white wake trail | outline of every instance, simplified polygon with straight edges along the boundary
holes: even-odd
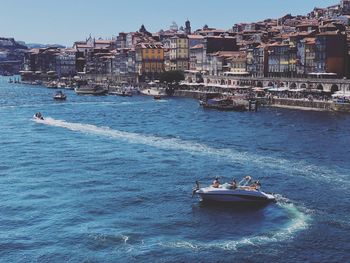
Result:
[[[49,117],[44,120],[34,120],[38,123],[64,128],[75,131],[104,136],[136,144],[141,144],[168,150],[179,150],[200,155],[209,155],[221,158],[226,158],[232,161],[241,163],[252,162],[261,166],[269,166],[273,167],[277,165],[282,169],[288,170],[290,175],[293,171],[301,172],[308,176],[311,175],[318,178],[327,179],[327,177],[319,177],[318,167],[307,165],[303,165],[286,160],[267,157],[262,157],[257,155],[245,153],[240,153],[230,149],[217,149],[203,144],[185,141],[177,138],[163,138],[161,137],[121,131],[112,129],[108,127],[100,127],[88,124],[72,123],[66,122],[62,120],[56,120]],[[169,243],[161,243],[162,246],[176,247],[180,248],[197,249],[219,248],[229,250],[235,250],[241,246],[252,245],[259,245],[271,242],[277,242],[290,239],[298,232],[307,228],[311,219],[310,215],[303,212],[287,199],[280,196],[276,196],[280,208],[285,210],[289,218],[289,222],[280,229],[274,232],[250,237],[246,237],[239,240],[229,241],[222,241],[207,243],[199,243],[193,240],[187,241],[187,240]],[[331,178],[332,182],[335,179]]]
[[[108,127],[100,127],[90,124],[72,123],[61,120],[57,120],[52,118],[47,118],[44,120],[36,120],[37,122],[48,125],[85,133],[108,137],[135,144],[141,144],[161,149],[182,151],[198,155],[207,155],[232,161],[239,164],[243,164],[252,163],[262,168],[267,168],[275,170],[279,169],[286,172],[286,175],[301,175],[313,179],[326,181],[329,183],[334,183],[349,184],[347,175],[342,175],[324,167],[308,164],[304,162],[292,161],[281,158],[276,158],[243,152],[239,152],[232,149],[220,149],[211,147],[204,144],[182,140],[177,138],[165,138],[157,136],[121,131],[112,129]]]

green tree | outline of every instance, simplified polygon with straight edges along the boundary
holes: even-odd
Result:
[[[160,76],[160,81],[164,83],[173,84],[177,84],[181,81],[185,79],[183,71],[180,71],[176,70],[178,71],[169,71],[163,72]]]

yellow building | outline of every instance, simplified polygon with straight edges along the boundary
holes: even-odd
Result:
[[[170,39],[170,66],[171,70],[188,70],[189,68],[189,43],[188,39],[186,35],[176,35]]]
[[[136,56],[136,68],[141,80],[153,80],[158,78],[160,74],[164,71],[164,48],[162,44],[156,43],[140,43],[135,46]]]

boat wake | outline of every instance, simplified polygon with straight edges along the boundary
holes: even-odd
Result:
[[[311,217],[310,212],[305,208],[298,208],[289,200],[277,195],[275,196],[278,201],[277,206],[281,209],[283,209],[288,216],[289,220],[286,224],[279,229],[268,233],[264,233],[259,235],[241,238],[242,239],[228,241],[224,240],[220,240],[209,242],[187,241],[170,242],[160,243],[160,245],[171,248],[180,248],[194,250],[205,250],[214,248],[218,249],[235,251],[242,247],[249,246],[259,246],[274,242],[275,243],[281,242],[293,239],[297,233],[308,228],[311,222]]]
[[[220,149],[208,146],[204,144],[182,140],[178,138],[167,138],[156,136],[115,130],[108,127],[99,127],[94,125],[78,123],[72,123],[61,120],[57,120],[52,118],[44,118],[46,119],[43,121],[34,120],[41,123],[52,126],[64,128],[69,130],[113,138],[135,144],[141,144],[162,149],[182,151],[197,155],[207,155],[230,161],[243,165],[247,163],[254,164],[262,168],[272,169],[276,171],[279,169],[281,173],[285,173],[288,175],[297,175],[306,177],[310,179],[318,180],[322,180],[332,184],[336,183],[347,186],[349,183],[348,179],[346,175],[339,174],[332,170],[325,167],[308,164],[302,161],[295,161],[295,162],[281,158],[277,158],[244,152],[239,152],[232,149]]]
[[[216,149],[203,144],[185,141],[177,138],[166,138],[155,136],[114,130],[108,127],[99,127],[94,125],[68,122],[51,118],[45,118],[45,120],[35,120],[36,122],[56,127],[64,128],[69,130],[113,138],[131,143],[141,144],[168,150],[178,150],[192,153],[200,155],[207,155],[216,156],[220,158],[227,158],[236,162],[254,162],[260,165],[268,166],[277,165],[286,170],[306,173],[309,177],[311,173],[315,177],[320,178],[319,168],[312,166],[299,165],[286,160],[276,159],[243,153],[236,152],[230,149]],[[237,240],[230,241],[222,240],[206,243],[189,240],[174,242],[160,242],[158,245],[170,247],[191,249],[196,250],[212,248],[220,248],[226,250],[236,250],[240,247],[250,245],[257,246],[272,242],[279,242],[291,239],[300,231],[308,228],[311,218],[310,213],[304,208],[298,208],[289,200],[281,196],[275,195],[277,202],[277,208],[283,209],[290,220],[281,229],[255,236],[247,237]]]

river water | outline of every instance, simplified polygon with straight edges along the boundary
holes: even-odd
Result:
[[[0,85],[0,261],[5,262],[270,262],[348,262],[350,254],[350,197],[350,161],[350,116],[341,114],[265,108],[256,113],[222,112],[201,109],[194,99],[173,98],[156,101],[150,97],[136,96],[129,98],[110,96],[95,97],[75,95],[74,91],[66,91],[67,101],[57,102],[52,99],[54,91],[43,87],[7,83],[7,78],[1,77]],[[279,202],[260,208],[242,209],[201,205],[190,193],[196,179],[207,185],[218,175],[223,182],[245,176],[250,175],[261,180],[264,192],[273,192]],[[34,121],[32,115],[40,110],[46,118],[43,122]]]

